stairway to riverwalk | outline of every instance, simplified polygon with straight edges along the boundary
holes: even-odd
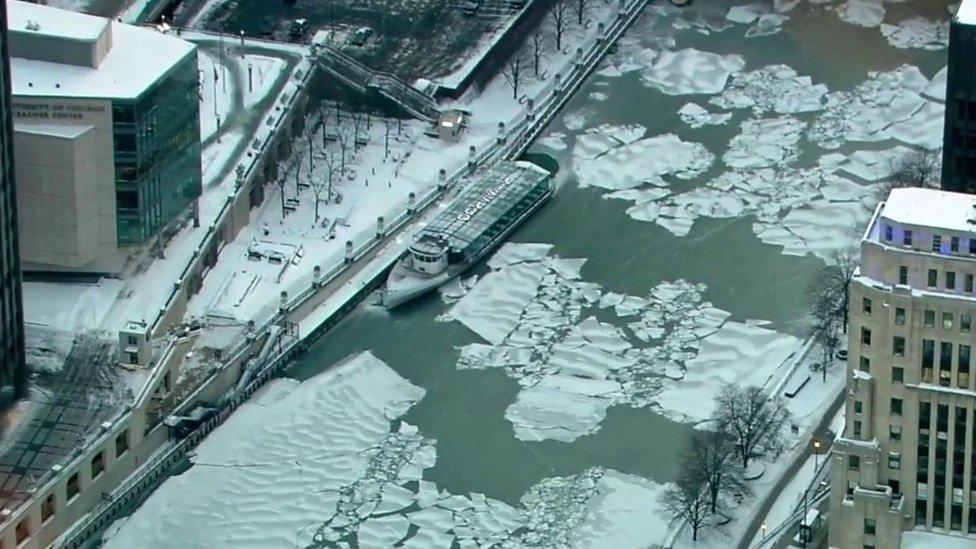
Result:
[[[362,93],[375,93],[396,105],[415,118],[429,122],[435,122],[440,115],[440,110],[435,100],[394,75],[384,71],[374,70],[351,57],[334,46],[325,42],[317,36],[315,42],[315,56],[320,67],[341,82]]]

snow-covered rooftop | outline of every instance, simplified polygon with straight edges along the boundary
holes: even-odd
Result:
[[[12,0],[7,3],[8,27],[11,32],[23,31],[60,38],[89,41],[97,40],[105,30],[109,22],[108,19],[21,1],[22,0]]]
[[[111,24],[112,40],[111,48],[97,68],[11,57],[12,92],[14,96],[24,96],[123,99],[135,99],[179,62],[194,51],[196,46],[186,41],[150,30],[64,10],[13,0],[7,4],[7,13],[12,29],[17,21],[22,27],[28,20],[37,21],[43,31],[55,36],[77,36],[79,40],[88,40],[95,31],[96,23],[104,25]],[[78,47],[89,47],[80,41]]]
[[[902,541],[901,545],[903,549],[929,549],[937,547],[941,549],[972,549],[975,543],[972,538],[921,531],[910,531],[902,534]]]
[[[976,25],[976,0],[962,0],[956,14],[956,20],[958,23]]]
[[[976,218],[976,196],[960,193],[921,188],[899,188],[892,190],[881,212],[881,217],[896,223],[965,232],[976,231],[976,225],[970,223],[969,219]]]

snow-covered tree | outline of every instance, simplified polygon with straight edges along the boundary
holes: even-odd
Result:
[[[753,458],[778,453],[782,450],[784,442],[784,428],[789,418],[789,412],[778,397],[770,397],[758,386],[739,387],[734,385],[726,385],[716,398],[715,424],[722,430],[731,435],[735,452],[744,469],[748,467],[749,461]]]
[[[690,442],[689,448],[683,462],[683,469],[692,472],[704,479],[711,513],[716,513],[720,496],[724,493],[746,495],[749,491],[743,480],[743,471],[736,459],[734,440],[727,432],[706,430],[704,431],[695,431]]]
[[[573,9],[577,17],[577,25],[583,26],[584,17],[588,11],[590,7],[590,0],[573,0]]]
[[[540,25],[530,37],[530,43],[532,47],[533,67],[534,76],[538,77],[540,73],[540,64],[541,60],[544,56],[543,50],[546,37],[542,25]]]

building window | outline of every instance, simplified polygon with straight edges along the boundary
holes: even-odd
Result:
[[[93,480],[99,477],[104,471],[104,451],[100,451],[94,455],[90,462],[91,466],[91,477]]]
[[[74,472],[68,479],[66,486],[66,498],[69,502],[80,493],[80,485],[79,476],[78,472]]]
[[[957,385],[964,388],[969,386],[971,346],[966,344],[960,344],[957,359]]]
[[[55,498],[53,493],[49,493],[43,502],[41,506],[41,517],[42,523],[46,523],[49,519],[53,517],[55,513]]]
[[[15,537],[17,545],[19,546],[26,542],[30,538],[31,534],[30,521],[29,517],[23,520],[17,524]]]
[[[126,453],[129,449],[128,430],[123,430],[117,437],[115,441],[116,457],[120,457]]]
[[[895,324],[902,327],[905,323],[906,313],[905,308],[897,307],[895,311]]]
[[[905,338],[901,336],[894,336],[892,344],[893,348],[893,354],[896,356],[904,356],[905,352]]]
[[[848,469],[854,471],[859,470],[859,456],[853,455],[848,455]]]
[[[960,315],[960,331],[967,332],[971,330],[972,324],[972,315],[968,313]]]
[[[952,236],[950,242],[950,248],[951,252],[955,253],[959,251],[959,237],[957,236]]]
[[[900,367],[892,367],[892,380],[895,382],[899,382],[904,383],[904,368]]]
[[[945,289],[954,291],[956,287],[956,283],[955,272],[951,271],[947,271],[945,278]]]
[[[927,285],[930,287],[936,287],[938,283],[937,282],[937,271],[934,269],[929,269],[927,275]]]
[[[965,274],[964,279],[964,291],[968,293],[972,293],[974,289],[974,278],[972,274]],[[973,240],[976,241],[976,239]]]
[[[935,311],[931,310],[924,310],[923,321],[924,326],[929,327],[934,327],[935,317]]]
[[[947,330],[952,329],[953,325],[954,316],[952,313],[944,312],[942,315],[942,327]]]
[[[854,421],[853,422],[853,429],[852,436],[855,438],[860,438],[861,436],[861,421],[857,420],[856,420]]]
[[[886,241],[891,242],[893,238],[893,230],[892,226],[886,224],[884,233]]]
[[[941,244],[942,242],[941,235],[933,235],[932,246],[932,251],[939,252],[941,249]]]
[[[907,246],[911,246],[912,244],[912,240],[913,234],[911,230],[905,230],[903,234],[903,244]]]
[[[902,400],[899,398],[891,398],[890,402],[891,412],[892,415],[902,415]]]
[[[950,383],[951,373],[952,352],[953,344],[949,342],[940,342],[940,357],[939,370],[940,384],[947,387]]]
[[[866,373],[870,373],[870,359],[864,356],[859,356],[859,370],[860,370]]]
[[[970,238],[969,241],[969,253],[975,255],[976,255],[976,238]]]
[[[901,425],[889,425],[889,439],[892,441],[901,441]]]
[[[900,453],[891,452],[888,456],[888,468],[891,469],[896,470],[900,469]]]
[[[861,343],[865,345],[871,345],[871,332],[869,329],[862,327],[861,330]]]
[[[904,285],[908,285],[908,271],[906,266],[899,266],[899,284]]]
[[[872,310],[872,304],[871,299],[866,297],[862,299],[862,312],[866,314],[871,314]]]
[[[875,520],[866,518],[864,520],[864,533],[867,535],[873,535],[876,533],[876,529]]]
[[[855,401],[854,404],[854,409],[855,413],[862,413],[863,409],[863,403],[860,401]]]

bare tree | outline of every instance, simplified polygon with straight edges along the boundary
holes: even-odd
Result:
[[[728,492],[745,495],[750,491],[743,481],[742,470],[737,461],[732,437],[728,433],[721,431],[695,431],[693,435],[683,463],[685,471],[690,471],[704,479],[711,513],[716,513],[720,494]]]
[[[847,247],[833,252],[828,264],[820,270],[807,289],[807,302],[812,315],[827,315],[837,317],[843,333],[847,333],[850,294],[849,289],[851,281],[858,268],[858,255],[855,247]]]
[[[514,53],[510,59],[506,63],[502,71],[505,78],[513,90],[513,98],[518,101],[519,95],[519,90],[522,84],[526,83],[528,78],[527,69],[527,61],[524,54],[521,50]]]
[[[275,182],[278,187],[280,196],[282,213],[282,218],[286,217],[285,194],[286,174],[278,176],[275,180]]]
[[[672,518],[685,520],[692,529],[692,540],[697,542],[697,537],[709,514],[709,504],[705,480],[698,475],[686,471],[671,485],[660,495],[662,505]]]
[[[541,25],[530,37],[530,42],[532,46],[533,66],[534,76],[538,77],[540,73],[540,62],[543,56],[543,49],[546,37],[544,33]]]
[[[824,290],[816,293],[808,293],[808,303],[812,320],[808,334],[821,351],[822,378],[825,383],[828,366],[832,363],[834,355],[840,343],[839,333],[840,329],[841,318],[837,313],[837,298],[828,291]]]
[[[891,190],[896,188],[913,187],[938,188],[941,180],[940,167],[941,151],[925,149],[919,149],[905,155],[891,163],[891,175],[878,189],[879,194],[878,199],[882,200],[886,199]]]
[[[577,17],[577,25],[583,26],[584,15],[588,12],[590,5],[590,0],[574,0],[573,8],[575,13]]]
[[[743,388],[733,385],[727,385],[716,398],[715,423],[733,437],[733,447],[743,467],[747,469],[750,459],[771,454],[777,454],[782,450],[784,442],[783,429],[789,418],[789,413],[781,401],[775,397],[768,397],[759,386],[751,386]]]
[[[549,14],[554,26],[554,35],[557,50],[562,51],[562,41],[566,28],[567,7],[566,0],[556,0],[550,9]]]
[[[356,128],[347,120],[343,119],[338,121],[337,126],[336,137],[340,150],[340,171],[345,172],[346,153],[353,142],[354,144]]]

